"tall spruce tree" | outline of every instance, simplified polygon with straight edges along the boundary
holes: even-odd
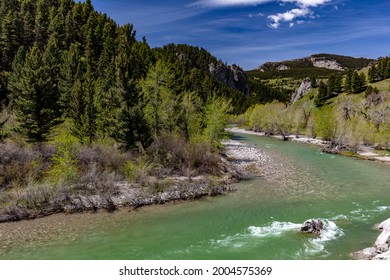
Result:
[[[20,67],[18,71],[13,72],[10,79],[10,86],[14,93],[14,108],[17,119],[19,123],[19,129],[21,133],[27,137],[28,141],[35,142],[43,142],[48,139],[51,129],[60,122],[60,111],[58,105],[58,93],[56,80],[53,76],[53,70],[51,65],[47,65],[48,61],[43,57],[50,56],[42,53],[36,43],[26,56],[25,62],[21,65],[14,64],[14,67]]]
[[[320,81],[318,88],[318,93],[314,100],[314,103],[316,107],[320,107],[324,105],[326,100],[329,98],[329,94],[327,86],[323,81]]]
[[[147,147],[151,141],[151,135],[143,110],[145,105],[142,101],[142,96],[140,88],[136,86],[138,81],[145,76],[151,63],[153,55],[146,41],[140,42],[135,42],[135,32],[132,25],[128,24],[118,29],[117,46],[117,51],[115,59],[116,79],[116,90],[119,95],[120,101],[120,105],[114,126],[114,130],[111,136],[119,142],[126,150],[136,146]]]
[[[48,31],[49,23],[49,7],[45,0],[37,0],[36,5],[35,24],[34,31],[35,37],[35,41],[39,48],[42,49],[46,44],[49,37]]]
[[[353,93],[357,93],[361,92],[365,89],[366,83],[366,78],[364,73],[359,74],[357,71],[355,71],[352,76],[351,83],[351,92]]]
[[[10,9],[2,20],[1,28],[0,41],[0,54],[1,56],[0,70],[10,70],[13,58],[17,51],[20,45],[21,33],[22,28],[22,24],[19,18],[19,13]]]

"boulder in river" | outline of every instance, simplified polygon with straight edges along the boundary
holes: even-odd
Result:
[[[300,231],[301,232],[306,233],[319,235],[323,229],[324,225],[322,221],[321,220],[317,220],[311,219],[306,221],[305,221],[303,225],[301,226]]]
[[[379,223],[378,229],[382,231],[380,235],[378,237],[374,244],[374,247],[367,248],[363,250],[353,253],[352,256],[355,259],[365,259],[386,260],[390,260],[390,219],[388,219],[380,224]]]
[[[378,237],[374,245],[376,249],[377,247],[378,252],[384,252],[382,253],[389,251],[390,243],[390,219],[388,219],[380,224],[378,227],[379,230],[382,230],[381,234]]]
[[[354,253],[353,252],[352,257],[353,259],[364,260],[369,260],[373,258],[377,255],[377,249],[374,247],[369,247]]]

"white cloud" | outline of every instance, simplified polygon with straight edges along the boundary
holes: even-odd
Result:
[[[276,1],[274,0],[200,0],[190,5],[192,6],[211,7],[235,6],[244,6],[257,5]]]
[[[211,7],[237,6],[243,6],[258,5],[267,3],[271,2],[288,3],[292,3],[297,5],[301,7],[316,7],[327,3],[333,1],[331,0],[199,0],[190,5],[192,6]]]
[[[271,20],[272,22],[270,25],[277,23],[280,24],[280,22],[290,22],[294,20],[296,18],[300,18],[305,17],[311,14],[312,13],[309,9],[305,8],[295,8],[297,9],[293,9],[284,13],[279,13],[275,15],[271,15],[267,17],[267,18]]]
[[[258,17],[262,17],[266,16],[262,13],[259,13],[255,14],[249,14],[248,17],[250,18]]]
[[[293,21],[300,18],[296,24],[303,24],[302,18],[317,18],[311,8],[320,6],[332,2],[332,0],[199,0],[191,4],[191,6],[206,7],[215,8],[219,7],[234,6],[242,6],[259,5],[271,2],[276,2],[283,6],[289,3],[298,7],[282,13],[278,13],[273,15],[266,16],[270,20],[269,27],[276,29],[279,28],[282,22],[288,22],[290,27],[293,27],[295,24]],[[254,14],[249,14],[249,17],[254,17]]]
[[[333,1],[331,0],[280,0],[283,2],[289,2],[294,3],[299,6],[304,7],[315,7],[326,4],[327,3]]]
[[[271,22],[269,25],[270,27],[275,29],[279,27],[281,22],[289,22],[289,27],[293,27],[295,24],[293,21],[298,18],[301,19],[296,22],[298,24],[303,24],[304,22],[301,18],[306,18],[308,17],[314,19],[317,17],[310,8],[315,7],[326,4],[332,0],[280,0],[285,3],[289,2],[295,4],[299,7],[283,13],[278,13],[274,15],[271,15],[267,17]]]

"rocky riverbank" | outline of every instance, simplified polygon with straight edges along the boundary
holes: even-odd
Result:
[[[20,194],[25,203],[15,203],[0,209],[0,222],[24,220],[48,216],[55,213],[67,213],[92,212],[102,209],[112,212],[120,208],[126,207],[132,209],[148,205],[159,204],[175,201],[180,201],[196,199],[206,196],[213,196],[225,194],[234,190],[232,184],[253,175],[258,175],[264,172],[266,166],[271,166],[270,156],[263,154],[261,149],[244,144],[237,141],[230,140],[223,143],[225,147],[220,155],[220,170],[218,176],[203,175],[199,176],[166,176],[162,178],[148,176],[143,182],[114,181],[108,183],[110,190],[105,192],[101,191],[93,193],[93,192],[80,191],[77,185],[71,185],[55,191],[56,195],[52,196],[53,190],[49,186],[36,188],[34,193]],[[55,197],[43,203],[39,200],[39,205],[36,197]]]
[[[302,135],[297,136],[295,135],[289,135],[288,140],[302,143],[316,145],[320,147],[322,151],[328,153],[341,154],[356,157],[362,159],[377,161],[390,164],[390,154],[380,154],[374,151],[373,147],[361,146],[360,149],[355,153],[351,152],[345,153],[345,149],[343,147],[335,146],[331,146],[330,142],[312,138]],[[249,135],[267,136],[262,132],[256,132],[243,129],[235,127],[231,128],[228,128],[227,131],[234,133],[251,134]],[[274,138],[282,139],[282,137],[278,135],[273,135]]]
[[[214,196],[224,194],[233,190],[230,184],[238,180],[236,173],[229,173],[222,178],[216,179],[200,176],[195,178],[177,177],[172,177],[158,180],[152,179],[154,182],[147,186],[143,186],[135,183],[121,182],[115,182],[116,192],[110,195],[104,194],[96,194],[92,195],[65,193],[55,201],[50,201],[45,208],[29,208],[18,206],[8,207],[0,213],[0,222],[4,222],[38,218],[50,215],[56,213],[72,213],[88,211],[96,211],[100,209],[104,209],[111,212],[123,207],[136,208],[148,205],[157,204],[162,204],[173,201],[179,201],[196,199],[206,196]]]
[[[390,218],[377,225],[377,229],[381,231],[381,233],[376,240],[373,247],[369,247],[357,252],[353,253],[352,256],[354,259],[365,260],[390,260]]]

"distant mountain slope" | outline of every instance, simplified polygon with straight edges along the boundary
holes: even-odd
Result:
[[[248,75],[254,77],[262,79],[283,78],[289,77],[298,78],[303,78],[311,76],[327,76],[333,73],[339,73],[349,69],[359,69],[371,64],[374,60],[365,58],[357,58],[332,54],[315,54],[308,57],[292,60],[277,62],[268,62],[263,64],[256,69],[255,70],[247,71]]]

